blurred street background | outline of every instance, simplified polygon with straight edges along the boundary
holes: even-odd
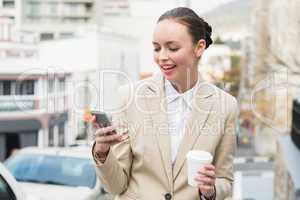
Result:
[[[212,26],[214,43],[205,52],[198,68],[205,79],[232,94],[238,99],[240,114],[236,125],[238,149],[234,162],[235,179],[232,200],[300,200],[300,116],[297,109],[300,105],[300,0],[294,0],[135,0],[0,0],[0,165],[5,164],[5,169],[0,168],[0,199],[7,200],[51,199],[98,200],[113,199],[101,186],[95,175],[89,150],[92,139],[90,127],[84,120],[84,114],[90,110],[112,111],[115,101],[116,89],[121,85],[147,78],[159,70],[153,61],[152,33],[158,17],[167,10],[179,6],[191,7]],[[49,180],[23,172],[29,169],[31,173],[37,165],[54,172],[44,175],[56,178]],[[59,162],[64,169],[60,175],[55,168]],[[12,174],[17,181],[9,181]],[[20,165],[22,169],[17,170]]]

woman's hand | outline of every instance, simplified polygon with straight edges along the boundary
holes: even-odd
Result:
[[[92,120],[93,122],[93,127],[96,128],[96,132],[94,133],[95,139],[94,153],[100,160],[104,162],[111,146],[113,145],[121,142],[128,138],[128,134],[118,134],[116,131],[117,126],[100,127],[95,121],[95,117],[94,115]]]
[[[196,176],[195,181],[197,181],[199,190],[201,193],[203,195],[208,198],[214,196],[216,191],[215,190],[215,178],[216,180],[215,173],[215,167],[211,164],[207,164],[205,165],[199,169],[197,177]]]

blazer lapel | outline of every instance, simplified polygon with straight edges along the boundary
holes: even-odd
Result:
[[[185,128],[184,135],[181,142],[175,162],[173,170],[173,180],[175,180],[183,166],[188,151],[192,149],[201,133],[201,129],[205,126],[205,124],[214,105],[214,98],[212,98],[215,92],[214,86],[210,84],[206,83],[199,83],[194,99],[192,103],[192,109],[191,113],[187,118]]]
[[[163,76],[157,74],[152,80],[148,86],[146,94],[146,104],[148,108],[147,110],[149,113],[149,117],[152,119],[155,136],[159,149],[162,161],[163,161],[165,173],[166,173],[171,188],[173,187],[172,168],[171,154],[171,150],[170,137],[168,133],[168,126],[166,101],[164,89],[164,83]]]

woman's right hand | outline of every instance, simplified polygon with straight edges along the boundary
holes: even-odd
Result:
[[[112,126],[104,127],[100,127],[100,125],[99,124],[95,122],[95,117],[94,115],[92,120],[93,122],[93,127],[96,128],[96,132],[94,133],[95,139],[94,153],[98,154],[99,155],[107,155],[111,146],[113,145],[121,142],[128,138],[128,134],[119,134],[115,131],[117,127],[113,125]]]

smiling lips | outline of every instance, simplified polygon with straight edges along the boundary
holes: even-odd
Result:
[[[176,68],[176,65],[161,65],[160,67],[163,73],[167,76],[169,76],[174,72],[174,68]]]
[[[161,65],[161,68],[164,70],[168,70],[172,69],[176,67],[176,65]]]

